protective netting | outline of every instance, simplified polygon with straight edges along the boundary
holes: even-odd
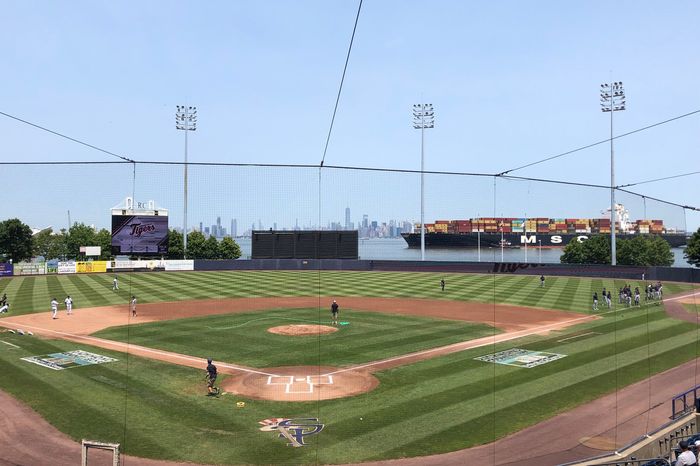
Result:
[[[617,449],[666,422],[668,399],[697,384],[696,284],[666,279],[663,270],[645,267],[561,266],[562,245],[591,238],[609,223],[610,189],[505,177],[325,167],[194,164],[187,167],[187,218],[184,222],[184,164],[126,163],[122,164],[3,165],[4,187],[27,201],[3,206],[1,218],[17,217],[33,227],[60,230],[77,223],[110,230],[110,211],[127,197],[166,210],[170,230],[202,233],[200,240],[219,244],[231,236],[240,247],[241,258],[231,262],[190,256],[193,270],[163,271],[159,259],[183,259],[175,254],[142,257],[148,264],[115,269],[115,260],[129,261],[138,257],[109,258],[107,273],[72,273],[2,278],[0,286],[13,303],[14,318],[37,334],[57,338],[27,342],[26,357],[82,350],[118,360],[62,372],[60,378],[45,381],[60,400],[81,399],[73,407],[76,418],[102,416],[100,427],[86,422],[82,435],[121,443],[124,454],[211,463],[344,463],[448,453],[465,464],[506,464],[515,459],[527,464],[555,464]],[[252,231],[279,231],[341,230],[358,232],[358,261],[253,261]],[[615,196],[621,213],[620,241],[648,233],[679,233],[686,229],[684,210],[679,206],[619,190]],[[5,371],[21,379],[35,377],[44,368],[10,357],[1,359]],[[75,315],[42,320],[53,296],[61,303],[67,294],[75,299]],[[219,393],[208,397],[203,375],[209,357],[219,369]],[[421,197],[426,234],[425,264],[420,260]],[[666,302],[645,290],[662,281]],[[687,268],[681,249],[673,247],[675,266]],[[158,428],[171,432],[167,439],[150,434]],[[569,411],[587,422],[556,416]],[[202,453],[201,444],[226,446]],[[551,448],[552,439],[565,437],[560,447]],[[673,370],[674,384],[663,373]],[[602,292],[612,291],[609,305]]]

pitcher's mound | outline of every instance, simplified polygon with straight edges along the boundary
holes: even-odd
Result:
[[[290,325],[285,325],[269,328],[267,331],[274,334],[298,336],[325,334],[332,333],[339,330],[335,327],[320,325],[298,324],[294,324]]]
[[[227,392],[258,399],[282,401],[312,401],[341,398],[357,395],[371,391],[379,385],[379,380],[372,375],[361,370],[343,369],[326,366],[297,366],[289,367],[266,368],[231,377],[222,382],[221,387]]]

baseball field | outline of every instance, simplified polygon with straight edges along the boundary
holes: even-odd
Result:
[[[0,321],[8,329],[23,329],[25,334],[0,332],[0,388],[30,406],[56,428],[78,441],[82,438],[121,443],[124,453],[141,457],[212,464],[333,464],[429,455],[463,449],[490,442],[697,357],[698,325],[667,314],[667,306],[674,302],[690,315],[697,308],[682,298],[698,291],[688,284],[664,283],[665,303],[651,302],[632,308],[617,303],[616,290],[626,284],[642,287],[642,282],[572,277],[548,277],[543,288],[536,276],[453,274],[416,272],[250,271],[222,272],[120,273],[118,291],[112,290],[112,274],[18,277],[0,280],[0,294],[6,293],[12,308]],[[80,350],[97,355],[93,363],[56,371],[36,361]],[[209,356],[219,368],[220,397],[207,397],[203,373]],[[56,320],[50,319],[49,302],[54,296],[60,303],[69,294],[74,300],[73,316],[61,309]],[[591,311],[592,295],[604,288],[613,290],[613,308],[600,301],[598,312]],[[340,304],[339,325],[332,325],[329,309],[333,298]],[[137,316],[131,316],[128,303],[133,295],[138,298]],[[286,423],[292,438],[285,438],[276,426]]]

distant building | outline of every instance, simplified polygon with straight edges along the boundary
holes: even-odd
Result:
[[[235,218],[231,220],[231,228],[230,232],[232,237],[236,237],[238,236],[237,225],[237,221]]]
[[[351,228],[351,223],[350,219],[351,217],[350,208],[348,207],[346,207],[345,212],[345,230],[350,230]]]

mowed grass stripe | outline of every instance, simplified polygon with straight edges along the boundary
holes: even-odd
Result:
[[[468,416],[454,416],[455,411],[463,414],[481,406],[493,407],[493,395],[489,394],[479,403],[477,399],[460,407],[452,407],[448,413],[438,413],[416,404],[413,409],[424,413],[424,419],[413,419],[414,424],[423,426],[423,429],[405,429],[405,422],[380,427],[371,433],[376,436],[385,436],[385,441],[381,443],[390,447],[364,460],[383,458],[400,454],[409,456],[418,455],[432,443],[446,437],[456,439],[453,433],[457,431],[471,440],[465,443],[459,442],[461,448],[493,440],[493,430],[484,438],[479,438],[479,432],[484,426],[499,420],[496,425],[496,435],[500,437],[549,417],[545,412],[561,412],[581,403],[605,394],[615,389],[615,370],[613,369],[595,375],[571,385],[554,390],[541,392],[536,396],[514,404],[509,403],[497,393],[495,397],[498,408],[476,417]],[[667,359],[674,366],[694,357],[694,342],[678,348],[656,354],[653,359],[655,367],[660,367],[657,363]],[[647,373],[647,360],[641,360],[618,370],[618,374],[621,384],[629,384],[641,373]],[[405,434],[400,436],[392,436],[392,430]]]

